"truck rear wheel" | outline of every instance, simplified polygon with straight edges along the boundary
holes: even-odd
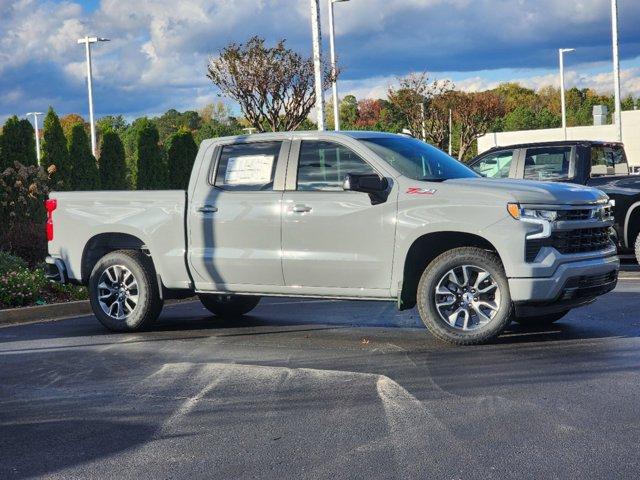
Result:
[[[429,264],[423,273],[418,286],[417,297],[418,309],[423,322],[429,331],[439,340],[458,345],[468,345],[484,343],[496,338],[510,324],[513,307],[510,296],[507,278],[497,254],[476,247],[463,247],[450,250],[440,255]]]
[[[244,315],[253,310],[259,304],[260,297],[253,296],[231,295],[209,294],[200,294],[199,298],[204,307],[216,316],[225,317],[236,317]]]
[[[92,271],[89,282],[89,291],[90,301],[94,314],[105,327],[112,331],[125,332],[137,331],[150,326],[158,317],[164,305],[160,295],[154,267],[150,258],[141,252],[133,250],[120,250],[105,255],[97,262]]]

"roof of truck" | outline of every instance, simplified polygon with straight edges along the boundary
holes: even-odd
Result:
[[[533,147],[542,147],[563,146],[586,145],[590,146],[597,145],[605,146],[610,145],[618,145],[623,146],[623,143],[619,142],[609,141],[581,140],[562,140],[558,141],[534,142],[497,146],[496,146],[482,153],[483,154],[497,150],[512,149],[517,149]]]
[[[283,139],[303,139],[311,137],[329,138],[334,137],[350,137],[355,139],[370,138],[374,138],[395,137],[402,136],[406,137],[407,135],[396,134],[384,132],[370,131],[294,131],[290,132],[268,132],[234,136],[213,138],[208,140],[215,142],[234,140],[259,140],[263,138],[266,140]]]

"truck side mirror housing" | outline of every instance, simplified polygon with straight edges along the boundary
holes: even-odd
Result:
[[[348,173],[345,177],[343,185],[343,189],[346,191],[352,191],[365,193],[369,194],[373,205],[383,203],[387,200],[389,183],[388,179],[383,177],[382,178],[375,174],[360,174]]]

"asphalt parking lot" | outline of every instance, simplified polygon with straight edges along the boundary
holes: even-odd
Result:
[[[415,311],[398,313],[390,303],[266,299],[248,318],[223,322],[212,317],[196,301],[167,307],[154,331],[136,334],[110,334],[92,317],[0,328],[0,478],[446,478],[638,478],[640,467],[640,335],[639,293],[640,272],[625,272],[617,289],[590,307],[575,311],[550,329],[529,330],[514,326],[494,344],[474,347],[451,347],[435,342],[420,325]]]

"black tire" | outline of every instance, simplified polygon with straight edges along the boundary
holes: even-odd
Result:
[[[159,316],[163,307],[163,301],[161,297],[153,263],[148,256],[139,251],[131,250],[119,250],[105,255],[97,262],[92,271],[89,282],[89,296],[93,312],[100,322],[111,331],[122,332],[133,332],[149,327]],[[125,318],[118,319],[105,312],[103,306],[107,307],[114,297],[109,297],[101,304],[100,295],[110,291],[100,287],[102,277],[103,281],[108,278],[108,273],[113,273],[110,267],[123,271],[120,267],[125,267],[133,275],[136,286],[137,302]],[[112,284],[113,294],[117,297],[114,284]],[[117,315],[117,306],[114,311]],[[131,308],[129,303],[126,308]]]
[[[510,323],[512,318],[513,305],[510,297],[508,281],[499,257],[495,253],[474,247],[464,247],[453,249],[442,254],[432,261],[423,272],[418,286],[417,297],[417,304],[420,316],[427,329],[439,340],[456,345],[471,345],[489,342],[501,334]],[[442,318],[436,306],[436,289],[440,281],[452,269],[461,267],[464,265],[473,266],[481,269],[490,274],[493,281],[499,289],[500,295],[499,302],[496,302],[497,310],[489,322],[472,330],[463,330],[451,325]]]
[[[257,306],[260,301],[261,297],[254,296],[232,295],[204,294],[200,294],[199,298],[204,307],[216,316],[229,318],[230,317],[238,317],[247,314]]]
[[[565,311],[540,316],[520,317],[515,316],[514,319],[516,322],[524,326],[534,327],[535,326],[547,326],[552,324],[558,321],[564,317],[569,313],[569,310]]]

